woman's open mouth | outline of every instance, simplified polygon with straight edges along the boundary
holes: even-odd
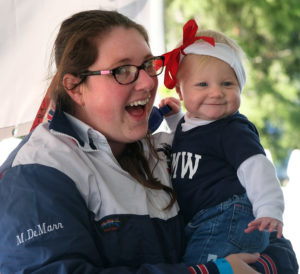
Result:
[[[150,96],[149,98],[142,100],[135,101],[131,103],[127,106],[126,105],[126,110],[130,115],[134,116],[139,117],[144,114],[146,104],[150,101]]]

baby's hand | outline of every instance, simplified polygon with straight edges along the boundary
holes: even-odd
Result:
[[[179,112],[181,108],[181,105],[180,100],[174,97],[167,97],[163,99],[162,99],[159,104],[159,107],[163,107],[163,106],[168,105],[173,109],[164,116],[169,116],[175,114]]]
[[[260,231],[267,230],[270,232],[277,231],[277,238],[279,238],[282,236],[283,224],[282,222],[276,219],[268,217],[263,217],[253,221],[248,224],[248,228],[245,229],[245,233],[249,233],[257,229]]]

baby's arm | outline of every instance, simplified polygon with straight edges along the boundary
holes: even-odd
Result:
[[[165,115],[164,116],[168,126],[171,132],[174,133],[176,129],[178,123],[183,116],[184,115],[182,111],[181,110],[181,105],[180,100],[174,97],[167,97],[163,99],[162,99],[159,104],[159,107],[163,107],[167,105],[171,108],[173,109]]]
[[[283,193],[274,168],[273,164],[269,161],[265,155],[259,154],[249,158],[242,163],[238,169],[237,174],[241,184],[245,187],[247,195],[253,206],[253,213],[256,219],[256,220],[250,222],[248,228],[244,231],[248,233],[256,229],[262,230],[267,229],[270,231],[277,230],[277,236],[280,237],[282,233],[283,224],[282,223],[282,218],[284,207],[284,202]]]
[[[283,223],[280,221],[276,219],[268,217],[263,217],[254,220],[248,224],[248,228],[246,230],[245,228],[245,233],[249,233],[257,229],[260,231],[267,230],[270,232],[277,231],[277,238],[281,238],[282,234],[283,227]]]
[[[181,118],[182,118],[183,114],[181,111],[181,105],[179,100],[173,97],[168,97],[166,98],[161,100],[161,101],[158,108],[154,106],[153,107],[152,111],[149,118],[149,131],[153,133],[159,128],[165,117],[168,126],[171,132],[174,133],[176,129],[178,123]]]
[[[159,104],[159,107],[162,107],[166,105],[170,106],[172,110],[164,116],[167,116],[165,117],[175,114],[179,113],[181,109],[181,105],[180,100],[174,97],[167,97],[163,99],[162,99]]]

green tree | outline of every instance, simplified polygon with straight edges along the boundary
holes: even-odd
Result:
[[[246,53],[247,59],[245,64],[247,73],[247,84],[243,92],[241,112],[248,116],[256,125],[260,133],[262,144],[271,151],[274,162],[278,165],[286,159],[292,149],[300,148],[300,23],[300,1],[296,0],[205,0],[198,1],[192,0],[165,0],[166,50],[172,50],[182,36],[182,27],[187,20],[193,18],[197,21],[199,28],[214,29],[225,33],[232,38],[236,40]]]

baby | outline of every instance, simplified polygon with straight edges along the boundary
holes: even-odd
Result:
[[[194,20],[189,20],[183,28],[183,40],[179,47],[165,54],[166,63],[165,80],[166,87],[170,89],[175,88],[186,109],[184,117],[180,120],[176,129],[171,151],[171,175],[174,188],[177,193],[178,201],[186,223],[185,234],[188,242],[184,260],[188,263],[202,263],[237,252],[261,252],[268,244],[269,233],[277,229],[277,237],[282,237],[282,218],[284,207],[283,193],[273,165],[267,158],[263,147],[260,142],[259,135],[255,125],[239,112],[242,91],[246,81],[246,77],[242,61],[243,51],[235,42],[224,34],[213,31],[197,31],[198,27]],[[165,98],[160,103],[161,107],[167,104],[174,110],[170,113],[178,112],[178,104],[174,98]]]

